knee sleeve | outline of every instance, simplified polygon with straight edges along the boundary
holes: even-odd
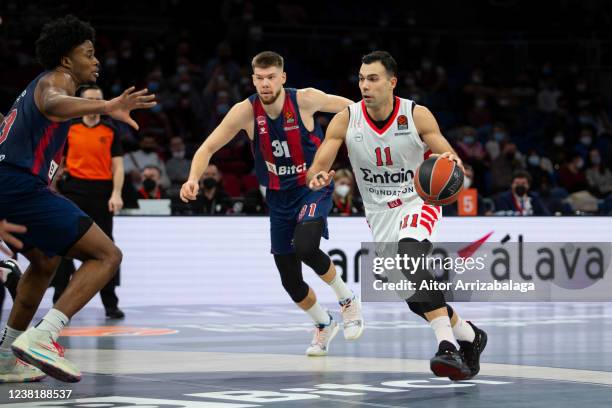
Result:
[[[297,257],[303,262],[310,267],[319,275],[325,274],[329,269],[331,261],[328,255],[319,248],[321,238],[324,228],[324,222],[321,218],[313,221],[308,221],[298,224],[295,229],[293,241]]]
[[[425,313],[423,310],[423,303],[421,302],[414,302],[407,300],[406,299],[406,303],[407,303],[410,310],[424,319],[427,320]],[[446,305],[449,319],[453,319],[452,318],[454,314],[454,310],[448,305]],[[437,309],[435,308],[432,309],[428,311],[431,311]]]
[[[445,301],[443,292],[439,290],[417,290],[415,294],[406,300],[411,310],[417,314],[423,317],[425,313],[447,306]],[[412,258],[424,258],[430,253],[433,246],[430,241],[420,241],[410,238],[406,238],[399,241],[399,255],[407,255]],[[414,271],[406,272],[405,275],[419,287],[422,281],[435,279],[433,276],[423,265]]]
[[[281,280],[283,287],[295,303],[298,303],[305,299],[308,294],[309,288],[303,279],[301,267],[301,262],[294,254],[288,254],[286,255],[274,255],[275,263],[280,274]]]

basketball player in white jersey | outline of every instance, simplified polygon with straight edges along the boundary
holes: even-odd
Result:
[[[434,117],[428,109],[409,100],[395,96],[397,64],[387,51],[375,51],[363,57],[359,75],[359,86],[363,99],[337,114],[329,124],[324,141],[317,152],[307,178],[310,189],[317,190],[329,184],[334,174],[330,169],[343,142],[347,145],[348,152],[365,207],[367,220],[377,243],[397,243],[400,254],[419,257],[429,252],[442,216],[442,208],[424,203],[414,190],[413,180],[417,167],[423,162],[425,155],[438,154],[455,161],[462,168],[461,161],[441,133]],[[486,344],[486,333],[469,322],[465,321],[447,304],[441,291],[427,291],[424,296],[407,298],[409,309],[429,321],[438,341],[438,351],[431,361],[431,370],[438,376],[459,380],[470,379],[479,372],[479,358]],[[418,281],[433,278],[426,269],[422,269],[411,276]]]

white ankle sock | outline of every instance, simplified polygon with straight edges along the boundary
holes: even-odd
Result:
[[[352,291],[348,288],[346,284],[342,279],[340,275],[336,273],[336,275],[333,280],[329,282],[329,286],[333,289],[337,297],[338,301],[342,302],[353,298],[354,295]]]
[[[331,318],[329,314],[323,309],[321,305],[317,302],[309,309],[305,312],[311,317],[315,324],[320,324],[327,325],[331,323]]]
[[[0,339],[0,352],[8,352],[12,353],[11,348],[10,348],[13,343],[19,335],[23,333],[23,331],[16,330],[11,328],[7,325],[3,330]]]
[[[462,341],[473,342],[475,338],[475,332],[471,326],[467,322],[457,315],[457,320],[456,324],[452,328],[453,333],[455,337],[458,341]]]
[[[434,319],[429,322],[434,332],[439,345],[444,340],[452,343],[459,350],[459,346],[453,332],[451,325],[450,320],[448,316],[442,316]]]
[[[69,318],[60,311],[56,309],[52,308],[45,316],[36,326],[37,329],[49,331],[54,339],[58,338],[61,331],[69,322]]]

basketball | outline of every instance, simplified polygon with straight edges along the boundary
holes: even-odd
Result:
[[[426,159],[417,169],[415,179],[415,187],[418,194],[425,202],[435,205],[446,205],[454,203],[463,187],[464,177],[463,171],[459,168],[455,162],[445,157],[436,156]]]

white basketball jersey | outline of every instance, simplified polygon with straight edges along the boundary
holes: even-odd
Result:
[[[365,104],[361,101],[349,106],[350,114],[350,119],[346,137],[346,143],[353,170],[366,210],[377,211],[396,207],[403,204],[422,202],[415,190],[413,181],[417,167],[423,162],[425,153],[428,149],[427,145],[422,141],[415,126],[412,113],[414,102],[410,100],[395,97],[395,107],[390,119],[383,129],[378,129],[367,114]]]

